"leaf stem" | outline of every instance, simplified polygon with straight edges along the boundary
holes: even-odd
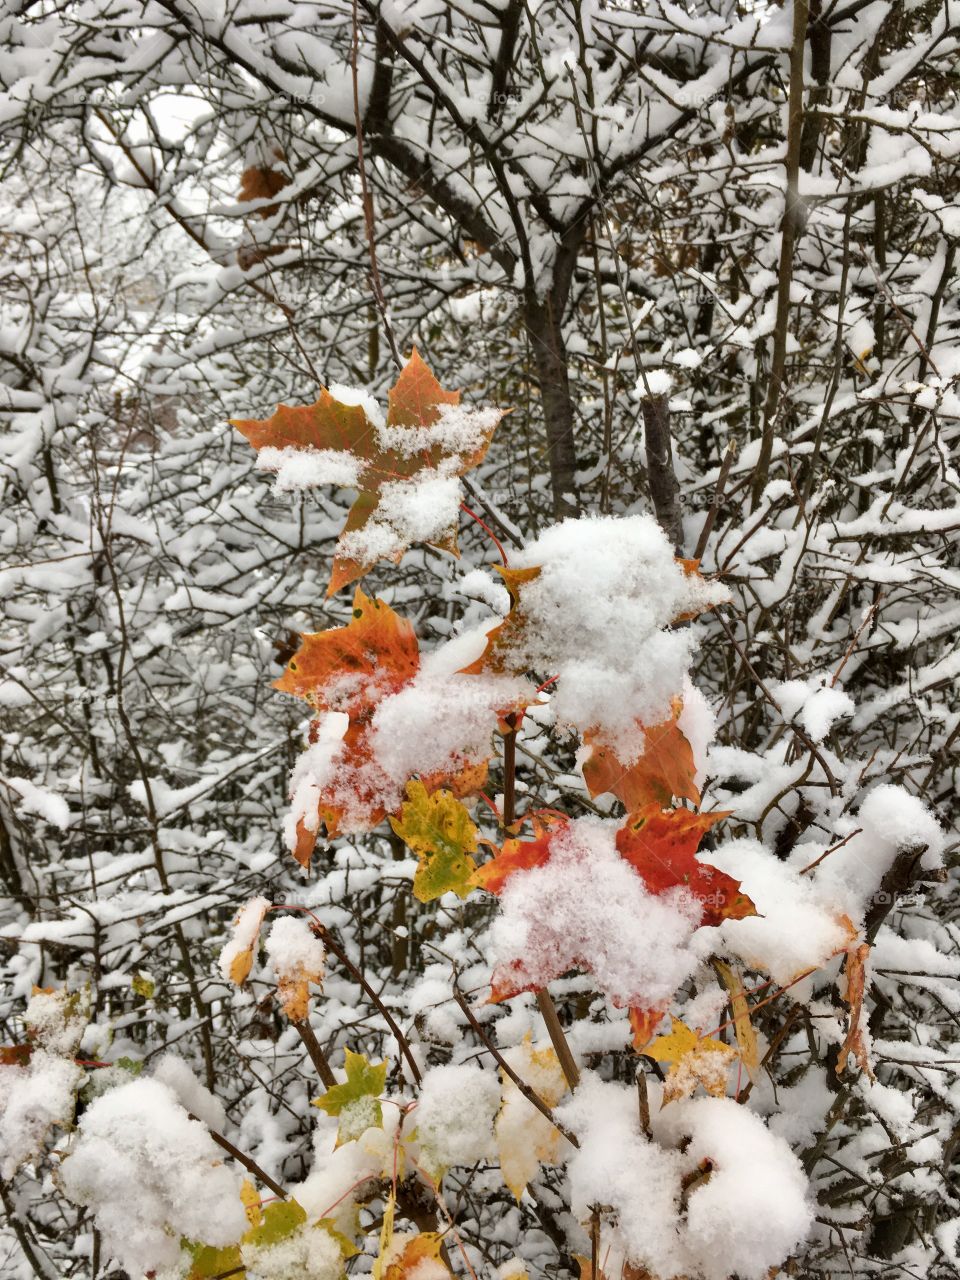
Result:
[[[496,535],[486,522],[469,507],[464,502],[460,502],[460,509],[485,531],[495,545],[500,556],[504,568],[508,567],[508,559],[502,544]]]
[[[580,1082],[580,1073],[562,1027],[556,1007],[548,991],[542,988],[536,994],[536,1000],[569,1088],[574,1091]],[[506,718],[506,723],[511,726],[504,738],[503,765],[503,810],[502,825],[507,829],[515,821],[515,778],[516,768],[517,716],[511,715]]]

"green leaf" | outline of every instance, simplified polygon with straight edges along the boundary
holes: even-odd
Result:
[[[345,1235],[336,1228],[334,1219],[324,1218],[317,1221],[314,1226],[327,1232],[338,1246],[344,1259],[356,1256],[360,1253],[360,1249]]]
[[[187,1280],[210,1280],[214,1277],[243,1268],[239,1247],[235,1245],[218,1248],[200,1243],[184,1241],[184,1246],[191,1256],[191,1265]]]
[[[136,1077],[141,1075],[144,1064],[142,1060],[137,1060],[123,1056],[114,1061],[113,1066],[121,1069]]]
[[[134,993],[144,999],[151,999],[155,991],[155,981],[145,973],[139,972],[132,978],[131,986]]]
[[[331,1087],[322,1098],[314,1100],[314,1104],[328,1114],[339,1118],[337,1146],[356,1139],[369,1127],[382,1127],[382,1110],[379,1101],[385,1087],[387,1063],[371,1064],[363,1054],[357,1054],[346,1048],[345,1054],[346,1082]]]
[[[477,850],[477,830],[465,806],[448,791],[441,790],[429,795],[422,781],[412,780],[407,785],[408,800],[403,804],[400,817],[391,819],[392,827],[416,855],[419,863],[413,883],[414,895],[422,902],[428,902],[449,891],[457,893],[459,897],[466,898],[474,886],[470,880],[477,865],[469,854]]]
[[[263,1207],[261,1222],[243,1236],[243,1243],[263,1247],[275,1244],[291,1235],[307,1221],[306,1211],[294,1200],[272,1202]]]

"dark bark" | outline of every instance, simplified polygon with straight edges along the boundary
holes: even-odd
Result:
[[[655,514],[658,522],[670,541],[677,555],[683,555],[683,537],[679,485],[674,468],[667,396],[659,395],[645,399],[642,404],[648,481]]]
[[[570,392],[567,354],[560,321],[549,296],[542,301],[528,302],[525,308],[525,320],[530,339],[537,372],[546,436],[546,446],[551,478],[554,516],[558,519],[578,513],[579,505],[576,482],[576,459],[573,408]]]

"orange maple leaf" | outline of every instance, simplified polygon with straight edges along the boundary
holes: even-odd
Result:
[[[565,824],[566,819],[560,818],[542,823],[534,839],[530,841],[515,839],[506,840],[494,858],[477,868],[472,877],[472,884],[499,896],[510,877],[518,871],[535,869],[546,864],[550,858],[550,845],[558,827]]]
[[[358,553],[352,536],[365,528],[378,511],[384,486],[426,478],[461,476],[482,461],[502,412],[488,416],[466,443],[452,447],[448,441],[438,440],[428,430],[440,421],[442,406],[458,406],[461,393],[443,389],[415,348],[388,395],[388,413],[383,430],[370,420],[363,406],[343,404],[324,388],[313,405],[298,407],[280,405],[270,418],[262,420],[230,420],[257,450],[265,448],[323,451],[345,454],[357,464],[356,486],[359,491],[340,536],[327,595],[367,573],[380,558],[398,563],[409,545],[398,532],[393,548],[382,553]],[[433,545],[457,555],[457,530],[455,517],[449,526],[429,542]]]
[[[592,798],[609,792],[623,803],[629,814],[652,802],[667,806],[676,798],[699,804],[700,794],[695,784],[696,767],[691,746],[677,723],[683,704],[678,697],[674,701],[671,717],[654,727],[641,726],[644,737],[644,749],[639,758],[627,765],[622,764],[614,749],[600,741],[596,729],[584,734],[584,743],[591,748],[591,753],[582,766],[583,777]]]
[[[302,635],[300,647],[274,685],[278,690],[303,698],[317,710],[343,712],[348,715],[352,726],[368,722],[377,704],[388,694],[396,692],[414,678],[420,666],[419,646],[411,623],[398,615],[383,600],[370,598],[358,587],[355,592],[351,621],[345,626]]]
[[[536,579],[542,571],[540,566],[513,569],[497,564],[496,569],[503,578],[511,598],[511,608],[505,619],[487,633],[486,647],[480,657],[463,669],[463,674],[481,674],[487,671],[499,673],[512,670],[509,660],[509,651],[521,638],[527,623],[521,608],[520,590],[522,586]]]
[[[304,867],[308,866],[322,828],[329,838],[338,835],[347,810],[363,812],[368,829],[377,826],[392,811],[383,802],[383,796],[392,790],[391,782],[378,766],[371,742],[372,722],[378,706],[387,697],[400,691],[416,677],[420,667],[419,647],[412,625],[393,611],[383,600],[369,597],[358,587],[355,592],[351,621],[346,626],[301,636],[302,643],[274,687],[305,700],[320,713],[339,712],[348,715],[334,786],[326,789],[318,800],[318,823],[312,829],[302,818],[298,821],[293,856]],[[420,776],[428,794],[444,786],[458,799],[480,790],[486,783],[488,763],[456,756],[448,769]]]
[[[655,802],[630,815],[617,833],[616,842],[618,852],[639,874],[651,893],[659,894],[681,885],[700,901],[703,913],[700,926],[718,925],[725,919],[738,919],[757,914],[754,904],[741,890],[739,882],[725,873],[697,859],[696,851],[704,834],[720,820],[730,815],[728,811],[698,813],[685,809],[664,809]]]

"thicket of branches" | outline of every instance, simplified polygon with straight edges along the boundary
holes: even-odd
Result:
[[[793,1275],[952,1276],[960,1265],[958,1037],[960,954],[955,888],[960,651],[958,193],[960,3],[814,0],[772,5],[569,2],[355,3],[40,0],[3,5],[0,61],[3,192],[0,352],[0,609],[0,857],[4,1043],[24,1044],[23,1008],[35,986],[90,991],[84,1062],[183,1055],[223,1105],[228,1139],[284,1187],[310,1173],[317,1055],[278,1010],[271,981],[231,990],[216,965],[238,907],[255,895],[316,910],[350,964],[334,956],[307,1035],[338,1068],[344,1047],[390,1060],[393,1086],[411,1085],[384,1007],[431,1063],[483,1045],[454,996],[448,939],[471,958],[470,988],[488,982],[480,939],[495,905],[416,901],[404,847],[388,829],[333,840],[304,878],[282,839],[289,778],[303,741],[304,709],[270,688],[304,633],[347,623],[351,593],[325,598],[331,550],[352,496],[347,490],[277,491],[227,419],[263,416],[339,383],[384,396],[414,343],[446,386],[511,410],[467,486],[467,502],[511,552],[566,515],[654,513],[675,548],[729,588],[733,602],[700,619],[693,678],[718,717],[704,796],[733,815],[707,843],[754,838],[785,864],[803,847],[816,858],[850,838],[865,798],[888,783],[927,805],[946,832],[945,870],[928,866],[929,828],[899,848],[865,913],[862,935],[874,948],[864,1004],[877,1080],[836,1069],[843,1009],[839,963],[761,1006],[753,1018],[768,1051],[754,1100],[764,1114],[794,1108],[801,1119],[782,1130],[809,1176],[816,1223],[786,1269]],[[447,1179],[444,1204],[476,1268],[520,1257],[533,1274],[565,1274],[590,1243],[570,1213],[562,1169],[544,1167],[521,1200],[476,1168]],[[59,1148],[3,1170],[2,1267],[15,1276],[96,1275],[109,1265],[88,1212],[57,1192]],[[497,590],[467,571],[497,561],[489,536],[464,516],[459,561],[421,545],[365,582],[413,622],[422,650],[490,617]],[[629,1083],[639,1071],[625,1019],[579,974],[550,987],[580,1065]],[[517,748],[517,786],[526,803],[579,816],[612,808],[588,796],[570,736],[530,723]],[[482,1011],[485,1033],[509,1043],[546,1034],[533,996]],[[704,997],[691,980],[674,1008]]]

